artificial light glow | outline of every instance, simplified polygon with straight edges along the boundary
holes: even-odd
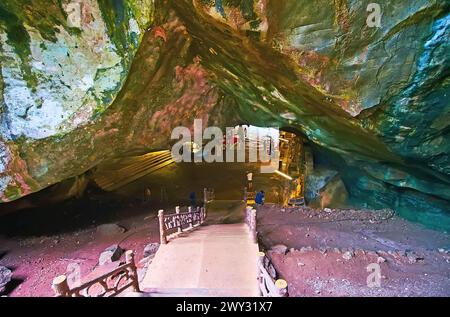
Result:
[[[278,170],[276,170],[275,173],[289,180],[290,180],[294,179],[290,176],[286,174],[281,172]]]

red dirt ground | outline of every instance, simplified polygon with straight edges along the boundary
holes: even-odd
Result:
[[[282,208],[274,206],[265,206],[258,209],[258,227],[261,244],[268,250],[275,245],[282,244],[288,248],[286,254],[269,251],[268,253],[281,276],[288,281],[290,296],[450,296],[450,256],[449,252],[450,238],[448,234],[427,229],[394,216],[390,211],[381,211],[333,210],[329,212],[300,207]],[[371,272],[367,272],[367,265],[379,261],[381,272],[381,287],[367,287],[367,278]],[[346,251],[354,254],[348,260],[343,257]]]
[[[283,208],[268,205],[258,208],[258,227],[261,245],[268,249],[277,244],[286,245],[288,253],[268,252],[275,266],[288,283],[290,296],[450,296],[450,238],[448,234],[427,229],[419,225],[392,216],[388,210],[379,212],[348,210],[333,210],[328,213],[322,210],[314,210],[307,208]],[[115,216],[107,219],[89,221],[89,225],[74,225],[74,229],[53,233],[44,227],[48,218],[43,215],[32,217],[26,214],[22,215],[36,232],[21,236],[0,236],[0,264],[13,270],[13,281],[7,285],[6,296],[52,296],[51,283],[53,278],[66,272],[67,266],[72,263],[79,263],[82,276],[92,271],[97,264],[100,253],[109,246],[120,242],[122,248],[135,250],[137,264],[142,258],[144,246],[150,243],[159,241],[158,225],[156,217],[157,208],[131,204],[114,210]],[[367,265],[378,262],[379,256],[386,260],[380,264],[382,278],[380,288],[367,287]],[[97,225],[102,223],[115,223],[126,228],[127,232],[101,237],[97,231]],[[347,251],[355,254],[349,260],[342,257]],[[68,224],[76,220],[70,214],[66,216]],[[110,207],[106,205],[105,210],[111,215]],[[23,224],[16,220],[18,226]]]
[[[127,232],[110,235],[99,235],[96,226],[81,230],[58,235],[22,238],[0,238],[1,249],[0,254],[0,264],[13,270],[13,281],[8,284],[6,290],[7,296],[18,297],[27,296],[54,296],[51,287],[51,283],[54,277],[65,273],[69,264],[76,263],[80,265],[82,276],[91,272],[97,264],[100,253],[113,244],[119,243],[123,249],[135,251],[136,264],[142,259],[144,247],[151,242],[159,242],[159,235],[157,219],[154,214],[136,216],[115,223],[127,228]],[[2,257],[1,251],[5,252]],[[143,265],[138,264],[138,268]]]

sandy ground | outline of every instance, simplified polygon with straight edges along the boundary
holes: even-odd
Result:
[[[260,243],[269,251],[273,246],[281,244],[287,246],[287,252],[268,252],[281,276],[288,281],[290,296],[450,296],[450,236],[446,233],[426,229],[419,225],[398,218],[387,210],[378,212],[349,210],[332,210],[328,212],[301,207],[281,208],[273,205],[258,208],[258,226]],[[379,263],[381,276],[380,287],[368,287],[367,280],[372,271],[368,272],[367,267],[372,263]]]

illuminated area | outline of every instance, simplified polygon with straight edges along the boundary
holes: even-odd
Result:
[[[448,1],[384,1],[230,0],[79,0],[45,1],[1,0],[0,11],[0,297],[81,296],[204,297],[450,296],[450,215],[449,58],[450,18]]]

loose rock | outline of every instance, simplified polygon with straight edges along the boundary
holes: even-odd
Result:
[[[120,234],[125,232],[126,230],[125,228],[120,226],[116,224],[102,224],[97,227],[97,232],[99,235],[106,236],[110,236]]]
[[[346,251],[342,256],[342,258],[346,259],[344,260],[349,260],[353,258],[354,254],[354,253],[350,251]]]
[[[285,255],[287,253],[288,247],[282,244],[277,244],[279,245],[276,245],[272,247],[271,247],[270,251],[272,251],[272,252]]]
[[[119,260],[121,256],[124,252],[124,250],[117,245],[112,245],[106,249],[100,254],[99,261],[99,266],[104,265]]]
[[[12,275],[12,271],[9,269],[3,266],[0,266],[0,293],[1,293],[5,290],[5,286],[11,281]]]
[[[153,255],[157,252],[160,246],[160,244],[158,243],[151,243],[147,245],[146,245],[144,249],[143,257],[145,258]]]

